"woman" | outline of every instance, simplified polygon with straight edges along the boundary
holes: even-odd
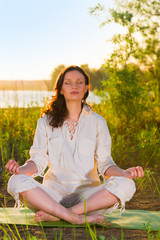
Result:
[[[100,209],[105,210],[111,207],[116,208],[120,202],[122,211],[125,206],[125,202],[131,199],[135,191],[135,185],[132,179],[144,176],[142,167],[135,167],[125,170],[120,169],[113,161],[111,155],[111,140],[106,121],[99,115],[91,111],[90,107],[86,103],[85,101],[89,93],[89,77],[83,69],[77,66],[70,66],[62,71],[58,77],[56,85],[56,96],[53,97],[48,107],[44,112],[44,116],[38,120],[37,127],[34,139],[33,145],[30,150],[31,157],[23,166],[19,166],[16,161],[11,160],[7,163],[6,168],[9,173],[14,174],[10,179],[8,185],[8,191],[15,199],[19,204],[19,200],[27,202],[27,205],[38,210],[35,216],[35,221],[55,221],[60,218],[70,222],[80,224],[85,223],[85,219],[84,212],[89,213]],[[90,223],[100,223],[107,220],[103,215],[99,214],[87,215],[87,221]],[[47,166],[49,166],[48,170],[44,176],[43,183],[38,183],[33,177],[38,176],[42,176]],[[105,182],[101,185],[97,172],[97,168],[100,175],[104,177]],[[105,176],[109,177],[106,181]]]

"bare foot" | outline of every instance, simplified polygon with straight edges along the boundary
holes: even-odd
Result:
[[[83,214],[83,217],[81,214],[80,217],[81,217],[80,224],[85,224],[87,219],[88,224],[89,223],[96,223],[105,225],[107,226],[112,224],[108,221],[107,217],[106,217],[102,215],[99,214],[97,215],[86,216],[86,220]]]
[[[68,222],[75,224],[85,224],[87,219],[88,224],[89,223],[94,223],[103,224],[105,226],[111,225],[109,221],[108,223],[108,219],[104,216],[99,214],[100,215],[96,215],[86,216],[86,219],[84,215],[76,215],[76,217],[70,221]],[[38,211],[35,215],[35,220],[36,222],[53,221],[59,221],[60,219],[52,215],[46,213],[42,211]]]
[[[52,221],[59,221],[60,219],[52,215],[50,215],[42,211],[38,211],[35,215],[35,221],[37,222]]]

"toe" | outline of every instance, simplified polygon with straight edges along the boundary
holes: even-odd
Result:
[[[41,221],[41,216],[39,212],[38,211],[35,215],[35,221],[37,222]]]
[[[107,217],[101,216],[99,218],[99,223],[104,224],[102,225],[107,225],[108,226],[112,224],[109,222]]]

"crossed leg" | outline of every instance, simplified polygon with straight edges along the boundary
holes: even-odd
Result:
[[[103,188],[90,196],[87,200],[84,201],[79,203],[71,208],[66,210],[71,210],[72,213],[80,216],[84,216],[82,214],[94,211],[101,209],[108,208],[112,206],[117,202],[118,202],[118,198],[114,195],[104,188]],[[41,208],[38,209],[42,209],[36,213],[35,220],[38,221],[56,221],[59,219],[54,217],[58,215],[53,214],[55,215],[53,216],[50,211],[50,213],[46,211]],[[91,221],[90,223],[93,221],[97,221],[95,218],[95,216],[101,216],[99,215],[93,215],[91,216],[87,216],[87,221]],[[64,218],[62,217],[58,216],[61,218]],[[62,207],[64,208],[63,205]],[[93,220],[92,218],[93,216]]]
[[[72,211],[77,214],[82,214],[86,212],[86,213],[102,209],[106,209],[112,206],[116,203],[118,202],[118,198],[113,194],[106,189],[104,188],[100,190],[91,195],[88,199],[84,201],[79,203],[76,205],[72,207]]]
[[[103,223],[101,222],[106,221],[108,220],[104,216],[99,214],[85,217],[83,214],[84,214],[85,210],[83,206],[85,204],[81,203],[77,204],[77,205],[70,209],[68,209],[64,207],[58,203],[45,192],[45,191],[38,187],[19,193],[20,199],[24,201],[30,206],[38,210],[41,210],[36,213],[35,219],[38,221],[56,221],[60,218],[72,223],[78,224],[82,224],[86,222],[86,218],[89,223]],[[87,212],[99,209],[104,207],[105,206],[106,208],[107,202],[106,204],[102,201],[99,202],[97,206],[94,206],[94,202],[98,202],[100,197],[105,197],[104,201],[106,201],[106,197],[107,197],[109,192],[105,189],[103,189],[89,198],[86,202],[87,210]],[[113,197],[111,205],[113,205],[117,200],[117,199],[113,194]]]

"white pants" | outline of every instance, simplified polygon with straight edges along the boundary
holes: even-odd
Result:
[[[63,185],[61,189],[57,188],[57,184],[55,182],[55,187],[45,186],[45,181],[42,185],[38,182],[31,176],[21,174],[19,175],[12,175],[8,183],[8,187],[7,189],[10,194],[14,197],[17,202],[19,201],[19,193],[38,187],[42,189],[46,192],[57,202],[61,204],[66,207],[70,207],[73,206],[78,203],[83,201],[84,199],[88,199],[91,195],[104,188],[106,189],[113,194],[120,200],[121,204],[121,212],[125,207],[125,202],[130,200],[133,196],[136,190],[135,184],[133,180],[128,178],[123,177],[113,176],[106,180],[104,184],[99,184],[99,186],[91,187],[88,185],[82,186],[75,188],[74,187],[74,192],[72,192],[68,190],[69,188]],[[65,189],[67,191],[62,191]],[[118,207],[118,205],[115,206]]]

